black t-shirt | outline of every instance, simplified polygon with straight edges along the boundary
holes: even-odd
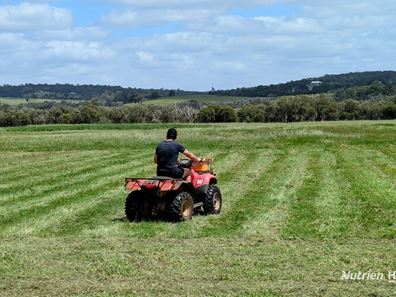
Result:
[[[161,141],[156,148],[157,160],[157,175],[163,176],[178,177],[182,171],[177,165],[178,154],[184,152],[185,148],[180,144],[174,141]]]

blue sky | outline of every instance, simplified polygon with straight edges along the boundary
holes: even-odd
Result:
[[[219,0],[215,1],[199,0],[57,0],[48,1],[42,0],[21,1],[2,0],[0,4],[0,84],[47,83],[79,83],[106,84],[148,88],[176,88],[196,90],[222,89],[275,83],[332,73],[373,70],[395,70],[396,26],[396,2],[388,0],[347,2],[338,0],[329,1],[299,0]]]

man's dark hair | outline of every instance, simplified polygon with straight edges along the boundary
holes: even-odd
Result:
[[[177,136],[177,130],[174,128],[172,128],[168,130],[167,133],[167,139],[171,139],[176,140]]]

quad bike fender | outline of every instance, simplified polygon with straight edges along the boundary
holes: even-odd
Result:
[[[205,175],[201,175],[195,176],[192,181],[193,185],[195,188],[199,188],[203,186],[208,186],[212,184],[216,184],[217,182],[217,181],[216,177],[211,174],[203,174]]]
[[[194,187],[192,183],[184,181],[177,181],[172,189],[172,190],[176,191],[180,191],[187,192],[193,195],[194,193]]]
[[[202,182],[202,185],[200,185],[199,178],[196,182],[196,187],[195,189],[197,196],[206,195],[207,191],[208,191],[209,185],[216,184],[217,184],[217,180],[215,177],[211,176],[207,176]]]

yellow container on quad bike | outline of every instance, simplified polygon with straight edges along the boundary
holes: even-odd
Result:
[[[210,172],[211,170],[212,165],[213,161],[213,158],[203,158],[201,162],[193,162],[192,169],[196,172]]]

